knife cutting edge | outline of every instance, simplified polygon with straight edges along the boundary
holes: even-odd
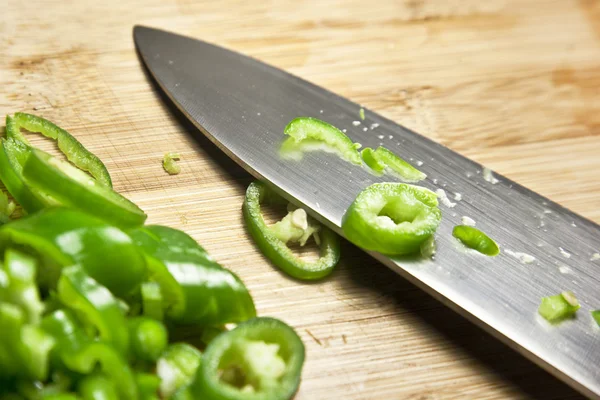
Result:
[[[463,200],[441,204],[443,219],[436,233],[437,251],[435,259],[390,258],[374,252],[370,255],[460,313],[587,396],[600,398],[600,332],[589,312],[600,307],[598,292],[600,285],[599,264],[592,259],[600,244],[600,226],[500,175],[493,181],[482,166],[369,110],[365,110],[365,121],[359,121],[359,105],[292,75],[251,58],[199,40],[151,28],[135,26],[134,39],[142,59],[159,86],[196,127],[230,157],[255,177],[270,183],[282,196],[304,208],[314,217],[341,235],[342,216],[357,195],[370,184],[394,179],[374,176],[361,168],[354,168],[344,161],[321,152],[307,153],[301,161],[282,160],[278,151],[286,124],[297,116],[313,116],[345,130],[352,140],[369,147],[385,146],[403,158],[423,162],[419,168],[429,176],[421,185],[433,190],[440,189]],[[461,216],[467,216],[499,243],[503,253],[492,258],[457,250],[451,228],[461,223]],[[541,298],[565,291],[572,290],[583,303],[577,318],[552,326],[536,314]]]

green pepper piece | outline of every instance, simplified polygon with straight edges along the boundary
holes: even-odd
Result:
[[[143,314],[158,321],[162,321],[164,316],[163,307],[163,299],[160,285],[156,282],[146,282],[141,285],[142,308]],[[180,294],[183,298],[183,293]]]
[[[43,210],[0,227],[0,251],[9,247],[23,247],[37,254],[41,263],[38,273],[38,278],[45,287],[55,287],[61,267],[76,264],[81,265],[87,274],[118,296],[126,295],[138,287],[145,277],[146,270],[144,258],[129,236],[122,231],[93,216],[72,209],[60,208],[53,208]]]
[[[118,301],[109,290],[87,275],[80,266],[70,266],[63,269],[58,282],[58,297],[66,307],[74,311],[80,319],[98,331],[100,339],[111,344],[120,352],[126,354],[129,348],[129,334],[126,320]]]
[[[37,326],[25,324],[25,315],[21,308],[15,305],[7,303],[0,303],[0,377],[11,377],[15,376],[37,380],[45,380],[48,374],[49,354],[55,344],[53,338]]]
[[[342,226],[346,238],[361,248],[391,255],[409,254],[419,251],[419,246],[436,231],[441,219],[441,212],[438,207],[437,196],[432,192],[424,188],[401,183],[377,183],[368,187],[359,194],[345,214]]]
[[[147,217],[145,213],[133,203],[109,187],[101,185],[87,174],[67,163],[36,149],[32,149],[23,168],[23,176],[25,183],[32,187],[38,188],[49,194],[62,205],[88,212],[117,226],[125,228],[131,228],[142,225]]]
[[[166,153],[163,158],[163,169],[171,175],[175,175],[180,173],[181,169],[180,165],[175,162],[180,159],[180,155],[178,153],[174,153],[170,152],[171,153]]]
[[[320,258],[314,262],[308,262],[297,257],[276,232],[267,225],[261,213],[261,203],[281,204],[284,200],[273,192],[263,183],[255,181],[248,187],[243,205],[243,213],[246,225],[257,246],[276,266],[291,276],[300,279],[309,280],[320,279],[330,274],[339,260],[340,254],[339,239],[335,233],[322,225],[320,232]]]
[[[43,318],[41,328],[55,338],[57,344],[52,353],[53,365],[66,368],[72,371],[82,374],[89,374],[95,371],[101,372],[115,384],[120,399],[135,399],[139,396],[133,373],[121,354],[110,344],[99,341],[95,341],[88,337],[74,315],[67,310],[58,310]]]
[[[130,234],[136,244],[145,252],[148,262],[149,274],[161,287],[166,306],[172,306],[165,311],[167,315],[173,322],[211,325],[221,325],[227,323],[244,321],[255,316],[256,312],[252,298],[243,283],[236,275],[217,264],[195,240],[182,231],[162,226],[146,226],[131,231]]]
[[[9,201],[8,196],[4,192],[0,190],[0,224],[4,224],[9,222],[11,216],[15,210],[16,205],[13,201]]]
[[[27,322],[31,324],[38,324],[44,307],[41,301],[35,278],[36,272],[36,264],[35,259],[14,249],[8,249],[5,253],[3,275],[0,281],[0,301],[8,302],[20,306],[24,312]]]
[[[89,151],[74,137],[65,130],[45,119],[37,116],[25,113],[14,113],[14,125],[9,131],[7,128],[8,136],[22,141],[26,144],[30,144],[20,132],[20,128],[25,128],[27,131],[40,133],[46,137],[56,140],[59,148],[69,161],[80,169],[88,172],[102,185],[108,187],[112,187],[110,175],[105,166],[99,158]]]
[[[256,399],[283,400],[290,399],[298,389],[305,353],[304,345],[294,330],[283,322],[272,318],[255,318],[239,325],[234,329],[218,336],[206,348],[196,380],[191,388],[196,397],[208,400],[235,400]]]
[[[574,316],[576,312],[580,307],[580,305],[576,297],[570,292],[562,292],[561,294],[542,298],[542,301],[538,310],[539,314],[551,323],[555,323]]]
[[[315,118],[307,117],[298,117],[291,121],[284,129],[284,134],[290,136],[291,142],[286,143],[281,147],[284,149],[296,146],[302,147],[302,144],[306,142],[313,143],[323,143],[332,149],[336,150],[342,158],[354,164],[361,165],[362,163],[361,158],[354,144],[342,131],[330,124]]]
[[[157,361],[167,346],[168,342],[168,337],[167,330],[161,322],[145,317],[136,317],[128,320],[129,332],[133,354],[138,360],[149,361]]]
[[[487,256],[494,256],[498,255],[500,251],[499,247],[494,240],[487,236],[486,234],[474,227],[466,225],[458,225],[453,228],[453,236],[457,238],[462,243],[467,247],[475,250]]]
[[[38,189],[26,185],[23,179],[23,167],[32,149],[20,141],[2,138],[0,141],[0,179],[6,187],[8,191],[23,208],[27,213],[31,213],[53,205],[58,205],[57,201],[47,194]]]
[[[98,373],[94,373],[84,377],[79,383],[79,394],[83,400],[119,400],[118,393],[114,382],[105,375]]]
[[[377,173],[380,174],[384,172],[386,166],[377,156],[376,151],[369,147],[365,147],[360,153],[362,158],[365,163],[369,167]]]
[[[592,313],[591,314],[596,323],[600,326],[600,310],[594,310],[590,312]]]
[[[169,398],[179,390],[191,384],[195,378],[197,369],[201,363],[202,355],[196,348],[184,343],[176,343],[169,346],[157,362],[157,374],[161,380],[159,391],[163,398]]]
[[[376,170],[380,169],[382,165],[387,168],[401,179],[407,182],[417,182],[425,179],[427,175],[423,173],[401,158],[383,146],[379,146],[377,149],[369,154],[374,160],[365,161],[368,165]]]

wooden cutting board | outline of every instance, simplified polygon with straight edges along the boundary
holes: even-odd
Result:
[[[307,360],[298,399],[496,399],[519,398],[560,399],[579,398],[572,390],[353,247],[344,245],[342,262],[330,280],[304,285],[283,276],[255,249],[243,228],[240,206],[250,177],[206,140],[197,145],[186,134],[195,130],[174,116],[146,76],[134,51],[132,25],[143,24],[194,36],[251,55],[335,91],[468,156],[595,221],[600,222],[600,23],[600,0],[403,0],[245,1],[148,0],[130,1],[116,0],[56,2],[8,0],[0,16],[0,115],[20,111],[35,112],[65,127],[105,161],[119,190],[149,213],[149,222],[185,229],[223,264],[240,275],[252,292],[260,314],[279,317],[295,327],[307,346]],[[182,174],[170,177],[161,167],[162,155],[169,150],[181,153]]]

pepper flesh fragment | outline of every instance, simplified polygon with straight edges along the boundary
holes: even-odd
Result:
[[[546,297],[543,298],[538,310],[539,314],[551,323],[555,323],[573,317],[578,309],[580,308],[580,305],[573,293],[569,292],[564,292],[558,295]]]
[[[180,156],[178,153],[174,153],[170,152],[171,153],[166,153],[163,158],[163,167],[167,173],[168,172],[171,175],[175,175],[180,173],[181,171],[181,167],[176,161],[180,160]]]
[[[453,236],[456,238],[467,247],[477,251],[488,256],[496,256],[501,252],[496,242],[481,231],[473,226],[465,225],[458,225],[453,228]]]
[[[298,241],[301,245],[312,235],[316,234],[316,227],[314,222],[307,222],[307,229],[302,229],[294,225],[292,220],[294,211],[290,213],[281,221],[271,227],[267,225],[262,215],[261,204],[286,204],[284,200],[272,191],[263,183],[255,181],[248,187],[243,205],[243,213],[245,222],[250,234],[256,244],[266,257],[287,274],[298,279],[312,280],[322,278],[330,274],[339,260],[340,254],[339,239],[335,233],[323,226],[319,226],[320,256],[318,260],[314,262],[305,261],[296,256],[287,245],[287,241]]]
[[[417,252],[421,244],[435,232],[441,220],[441,213],[439,209],[436,195],[427,189],[402,183],[378,183],[370,186],[360,193],[347,211],[343,219],[342,228],[347,239],[363,249],[376,251],[389,255],[399,255]]]
[[[383,146],[379,146],[376,150],[367,147],[361,151],[361,157],[366,164],[377,173],[382,173],[387,170],[404,181],[413,183],[418,182],[426,178],[428,176]]]

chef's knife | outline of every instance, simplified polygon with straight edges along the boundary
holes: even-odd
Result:
[[[392,259],[376,253],[370,253],[384,264],[462,314],[586,395],[600,398],[600,330],[590,316],[590,310],[600,307],[600,261],[593,260],[600,244],[600,226],[501,176],[485,176],[482,166],[369,110],[364,121],[359,118],[359,105],[285,72],[248,57],[198,40],[151,28],[137,26],[134,30],[134,39],[141,57],[158,84],[178,108],[217,146],[255,177],[270,183],[285,197],[340,234],[343,215],[358,193],[372,183],[394,180],[388,176],[379,178],[333,155],[321,152],[306,153],[300,162],[280,158],[279,149],[284,139],[283,128],[296,116],[310,116],[322,119],[347,132],[351,140],[370,147],[385,146],[426,173],[429,178],[420,184],[433,190],[442,189],[450,199],[441,203],[443,220],[436,234],[437,253],[434,259]],[[503,253],[495,258],[471,252],[462,251],[450,233],[464,215],[472,218],[480,228],[500,244]],[[576,318],[552,326],[539,316],[537,310],[542,297],[557,294],[565,290],[572,290],[583,304]]]

